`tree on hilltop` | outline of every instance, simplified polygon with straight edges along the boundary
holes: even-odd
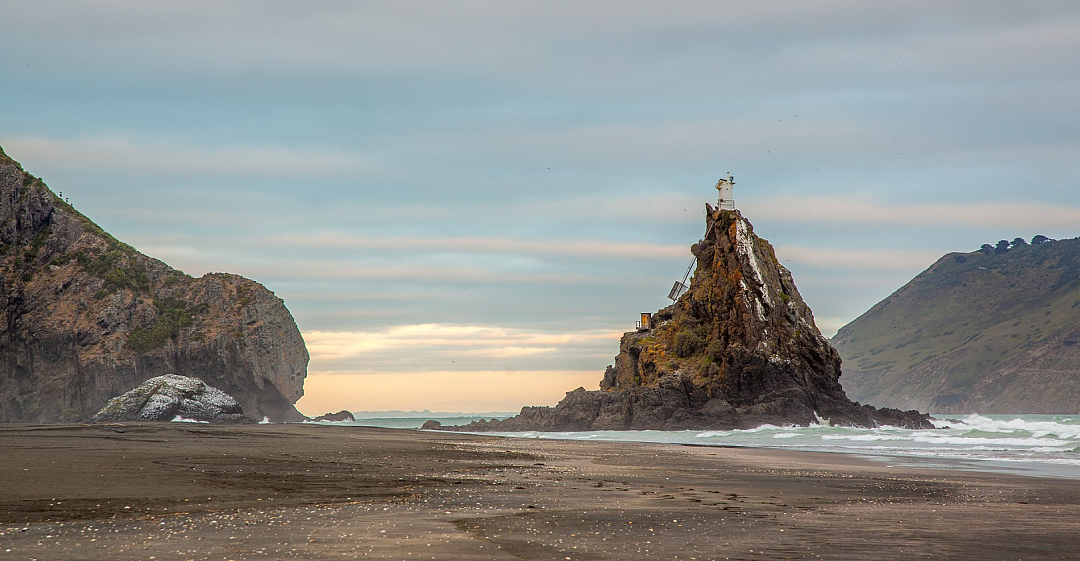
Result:
[[[1010,242],[1006,240],[999,240],[994,250],[996,254],[1001,254],[1007,252],[1010,246]]]

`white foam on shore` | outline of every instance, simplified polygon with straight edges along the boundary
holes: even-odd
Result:
[[[730,430],[630,431],[524,432],[482,433],[522,438],[577,440],[598,440],[710,446],[762,448],[854,454],[907,465],[975,469],[1060,477],[1080,478],[1080,415],[969,415],[958,418],[933,418],[936,429],[911,430],[894,427],[860,428],[816,424],[806,427],[765,425],[750,429]],[[357,422],[341,424],[395,428],[419,428],[429,414],[406,418],[358,418]],[[463,415],[462,417],[435,417],[445,424],[463,424],[481,417]]]
[[[188,418],[178,415],[171,420],[171,422],[197,423],[209,424],[209,421],[204,421]]]
[[[860,428],[816,424],[806,427],[766,425],[752,429],[695,431],[611,431],[496,433],[506,436],[548,439],[602,440],[745,447],[845,453],[877,457],[907,459],[908,463],[923,460],[948,461],[968,469],[1002,469],[1001,465],[1044,465],[1044,468],[1023,469],[1043,474],[1080,478],[1080,415],[981,416],[972,415],[959,419],[935,419],[936,429],[911,430],[894,427]],[[1046,466],[1059,466],[1063,469],[1047,471]]]
[[[1031,436],[1038,438],[1051,435],[1066,439],[1080,439],[1080,422],[1067,422],[1067,418],[1078,417],[1061,415],[1041,416],[1037,419],[1031,419],[1026,416],[1014,416],[1010,418],[990,417],[974,414],[958,420],[963,425],[981,431],[1012,434],[1026,432]],[[942,425],[950,425],[950,422],[942,422]],[[1052,419],[1042,419],[1048,416]]]

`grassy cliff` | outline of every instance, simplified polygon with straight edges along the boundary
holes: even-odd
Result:
[[[1010,249],[985,247],[981,252],[947,254],[895,293],[840,330],[832,341],[844,360],[842,383],[849,397],[870,404],[940,412],[1023,413],[1080,413],[1080,343],[1072,343],[1074,335],[1080,334],[1080,238],[1035,244],[1014,244]]]

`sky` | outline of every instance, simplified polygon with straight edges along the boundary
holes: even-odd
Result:
[[[950,251],[968,252],[1001,239],[1080,237],[1080,3],[1065,1],[588,1],[204,1],[168,2],[8,0],[0,40],[0,147],[116,237],[194,276],[223,270],[256,279],[285,300],[312,353],[301,411],[313,415],[333,410],[514,411],[524,405],[552,405],[576,386],[595,389],[639,313],[658,310],[692,261],[689,247],[704,234],[704,203],[716,200],[715,181],[732,173],[736,204],[789,270],[827,337]]]

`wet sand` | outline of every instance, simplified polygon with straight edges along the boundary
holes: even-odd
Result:
[[[624,443],[508,439],[447,433],[307,425],[214,426],[176,424],[29,426],[0,425],[0,561],[8,559],[406,559],[466,560],[731,559],[1080,559],[1080,480],[891,467],[845,455]]]

